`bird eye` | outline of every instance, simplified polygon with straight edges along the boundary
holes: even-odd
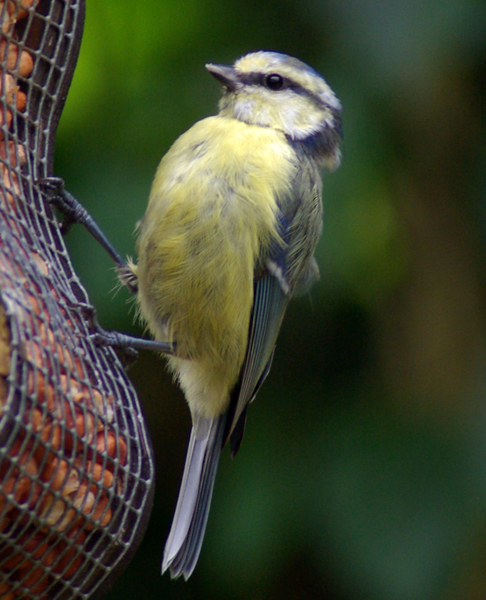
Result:
[[[283,87],[284,83],[284,81],[283,77],[277,74],[271,74],[265,77],[265,84],[269,89],[274,90],[274,91],[279,90]]]

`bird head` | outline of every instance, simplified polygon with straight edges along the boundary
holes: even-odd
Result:
[[[341,103],[323,78],[310,67],[298,59],[276,52],[261,51],[248,54],[239,59],[231,66],[212,64],[206,65],[207,70],[224,85],[224,92],[219,105],[220,115],[237,119],[251,125],[274,128],[283,132],[291,142],[298,143],[308,152],[330,169],[335,169],[340,163],[339,143],[342,137],[341,118]]]

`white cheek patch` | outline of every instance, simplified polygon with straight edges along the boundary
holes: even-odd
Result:
[[[333,116],[330,108],[320,107],[313,101],[288,89],[280,91],[270,91],[260,86],[248,86],[245,90],[235,93],[232,105],[227,101],[223,109],[237,119],[248,124],[274,128],[282,131],[293,139],[298,140],[305,139],[325,129],[332,129],[335,125]],[[328,106],[340,106],[339,100],[330,92]]]
[[[334,94],[330,88],[326,84],[326,89],[319,94],[320,99],[328,106],[336,111],[340,112],[342,110],[342,106],[340,101]]]
[[[251,123],[254,119],[254,102],[248,98],[243,99],[239,99],[235,102],[234,109],[234,114],[237,119],[247,123]]]
[[[265,90],[259,86],[247,86],[243,93],[236,94],[233,110],[234,116],[238,119],[246,123],[264,126],[274,126],[274,116],[272,119],[272,114],[274,103],[270,94]]]
[[[304,139],[322,130],[323,112],[316,110],[315,105],[310,105],[304,110],[301,102],[296,102],[294,98],[283,104],[281,108],[281,114],[282,124],[286,133],[294,139]]]

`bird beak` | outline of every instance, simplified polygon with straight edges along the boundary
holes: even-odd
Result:
[[[230,91],[234,91],[238,84],[238,79],[237,74],[235,70],[232,66],[221,65],[217,64],[207,64],[206,69],[219,81]]]

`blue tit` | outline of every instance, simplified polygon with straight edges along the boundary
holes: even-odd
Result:
[[[170,569],[172,577],[190,577],[198,560],[206,526],[221,449],[229,439],[233,456],[237,453],[242,439],[248,409],[269,371],[280,326],[289,301],[297,292],[308,289],[319,273],[313,254],[322,228],[321,167],[334,170],[340,165],[341,104],[323,78],[300,60],[279,53],[262,51],[246,55],[230,66],[207,64],[206,68],[224,87],[218,115],[201,120],[179,137],[161,161],[154,180],[146,212],[138,231],[138,264],[130,266],[138,281],[138,312],[156,340],[174,344],[176,354],[167,358],[169,368],[185,394],[192,415],[192,429],[178,502],[163,557],[162,570]]]

